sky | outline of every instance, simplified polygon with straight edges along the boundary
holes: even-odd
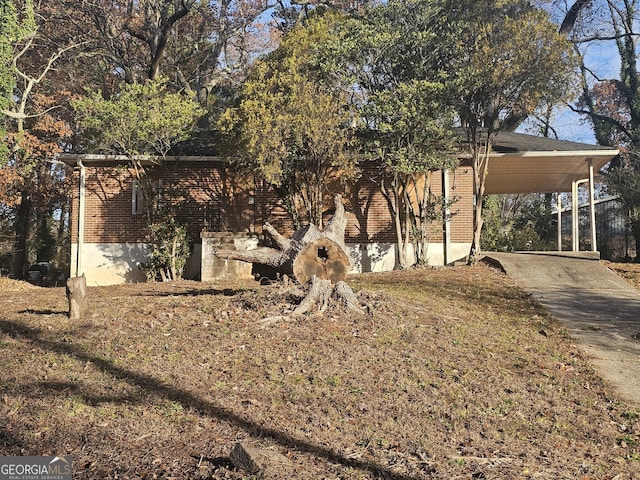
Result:
[[[619,78],[620,66],[620,59],[614,40],[601,40],[581,44],[580,49],[585,57],[585,65],[601,80]],[[610,6],[620,6],[616,0],[592,0],[586,8],[581,11],[577,26],[581,31],[581,36],[588,36],[599,35],[608,36],[612,35],[611,15],[613,11]],[[582,116],[574,113],[568,108],[558,109],[553,121],[552,126],[556,129],[559,139],[592,144],[596,143],[591,124]],[[560,24],[573,1],[557,0],[545,0],[537,2],[538,6],[542,7],[550,14],[553,21]],[[524,124],[519,131],[533,134],[529,124],[529,130]],[[617,11],[624,13],[624,8]]]
[[[613,42],[598,42],[589,46],[585,52],[585,63],[600,79],[611,79],[619,77],[620,65],[620,58]],[[560,139],[592,144],[596,143],[595,137],[590,123],[584,119],[584,117],[573,112],[568,108],[564,108],[558,115],[554,123],[559,135]]]

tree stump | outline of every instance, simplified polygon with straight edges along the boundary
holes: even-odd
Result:
[[[345,209],[340,195],[336,195],[334,199],[335,205],[335,214],[327,223],[323,230],[312,224],[296,231],[291,238],[286,238],[275,230],[269,223],[265,223],[263,230],[273,238],[277,248],[261,247],[253,250],[241,251],[222,250],[213,253],[219,258],[244,261],[273,267],[281,276],[293,276],[298,283],[309,290],[306,297],[295,310],[295,314],[307,313],[316,307],[321,312],[325,310],[332,299],[348,310],[362,312],[355,301],[355,293],[343,282],[351,267],[349,251],[344,240],[347,221]]]
[[[82,318],[87,312],[88,308],[86,297],[86,278],[84,274],[82,276],[69,278],[66,283],[66,294],[68,299],[69,309],[68,315],[71,320]]]

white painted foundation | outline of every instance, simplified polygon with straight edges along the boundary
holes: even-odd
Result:
[[[138,243],[105,243],[97,244],[84,242],[81,254],[81,265],[82,271],[77,272],[77,244],[71,244],[71,276],[75,276],[85,274],[88,286],[101,286],[141,282],[146,280],[143,272],[138,268],[138,264],[143,263],[147,260],[146,245]]]
[[[87,286],[102,286],[141,282],[145,282],[145,277],[138,265],[147,261],[146,245],[139,243],[84,243],[80,264],[83,271],[77,272],[77,244],[73,243],[71,250],[72,267],[71,276],[84,273],[87,279]],[[379,272],[390,271],[397,268],[396,259],[397,244],[385,244],[346,244],[350,248],[353,267],[350,273]],[[189,279],[200,278],[202,260],[202,250],[201,245],[195,245],[194,251],[187,263],[183,277]],[[430,244],[428,254],[428,264],[432,266],[442,266],[444,262],[444,244]],[[470,243],[452,243],[449,247],[452,258],[451,262],[465,259],[470,249]]]

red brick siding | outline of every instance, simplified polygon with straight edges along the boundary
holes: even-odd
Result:
[[[450,172],[449,185],[450,183],[450,198],[456,197],[457,201],[450,208],[452,215],[450,225],[450,242],[455,243],[471,243],[473,234],[473,206],[474,202],[473,185],[473,173],[471,167],[465,166],[460,166],[454,172]]]
[[[256,231],[261,234],[263,222],[268,221],[283,233],[291,233],[291,222],[281,202],[263,182],[230,175],[218,161],[193,161],[168,165],[162,173],[165,196],[170,188],[178,201],[177,218],[188,225],[191,238],[198,242],[201,230],[220,231]],[[85,243],[115,243],[144,241],[146,234],[146,220],[144,215],[132,215],[131,208],[133,181],[129,169],[110,164],[90,164],[86,167],[85,216]],[[396,237],[387,202],[379,190],[379,173],[373,165],[363,164],[361,174],[344,195],[349,218],[346,241],[350,243],[395,243]],[[473,176],[470,167],[461,167],[450,174],[451,196],[456,195],[460,198],[451,208],[452,213],[451,228],[452,242],[470,242],[472,234]],[[72,222],[72,242],[77,241],[77,225],[78,193],[76,188],[73,195]],[[436,171],[431,175],[433,192],[441,195],[441,173]],[[442,242],[442,226],[439,222],[432,227],[432,242]],[[336,186],[328,186],[327,205],[332,205],[330,191],[338,191]],[[77,170],[73,173],[77,184],[80,175]],[[326,211],[327,219],[332,213],[332,208]]]

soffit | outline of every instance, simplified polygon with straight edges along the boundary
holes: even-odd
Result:
[[[572,182],[589,178],[589,160],[593,162],[595,174],[618,154],[618,150],[608,147],[560,140],[511,132],[499,132],[492,143],[492,148],[485,185],[487,194],[542,193],[567,192],[571,190]]]
[[[607,150],[600,149],[591,151],[574,151],[493,153],[490,157],[486,182],[486,194],[548,193],[571,191],[572,182],[588,178],[589,174],[589,159],[593,162],[594,169],[596,173],[618,154],[618,150]]]

